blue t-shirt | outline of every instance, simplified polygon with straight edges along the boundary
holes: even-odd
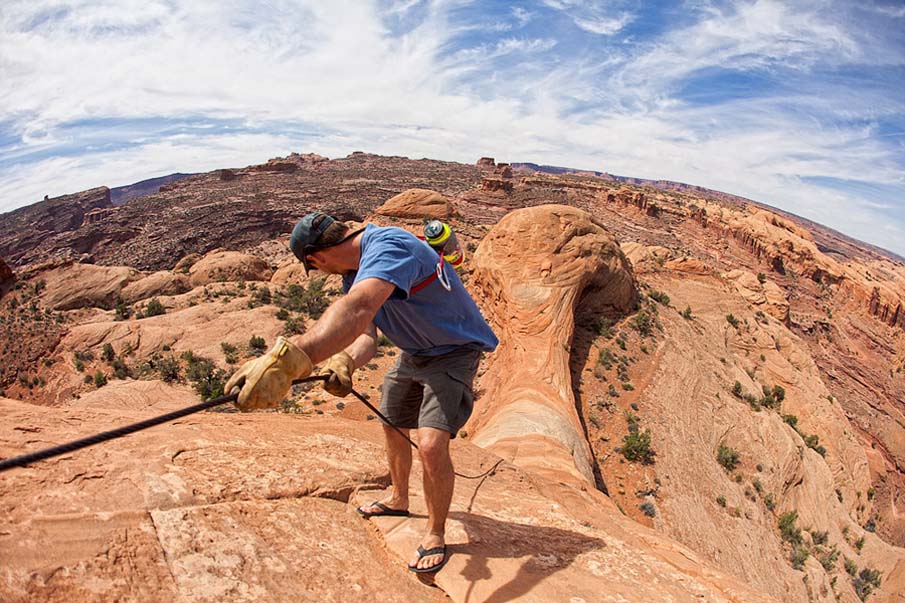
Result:
[[[396,346],[413,355],[437,356],[461,349],[493,351],[498,344],[498,340],[452,267],[444,263],[443,271],[450,288],[448,292],[438,278],[422,289],[410,296],[409,291],[436,272],[439,256],[430,246],[405,230],[395,227],[380,227],[368,224],[362,236],[359,269],[343,276],[343,287],[346,292],[357,282],[369,278],[377,278],[395,284],[395,290],[378,311],[373,322]]]

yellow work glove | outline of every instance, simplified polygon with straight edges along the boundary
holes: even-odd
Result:
[[[352,390],[352,375],[355,369],[355,364],[353,358],[346,351],[341,351],[329,358],[324,365],[319,374],[330,376],[323,384],[323,388],[332,395],[339,397],[346,397]]]
[[[275,346],[264,355],[243,365],[228,381],[225,388],[226,393],[232,393],[235,388],[241,388],[235,405],[243,411],[265,408],[272,408],[278,405],[289,391],[292,381],[310,375],[314,366],[304,351],[282,336],[277,339]]]

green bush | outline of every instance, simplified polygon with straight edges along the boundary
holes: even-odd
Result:
[[[102,356],[103,359],[108,362],[112,362],[115,356],[114,349],[110,343],[106,343],[103,345]]]
[[[790,560],[794,569],[801,570],[804,568],[804,564],[810,555],[809,551],[806,547],[799,545],[795,545],[792,550]]]
[[[223,389],[228,376],[226,372],[216,367],[210,359],[191,354],[186,371],[186,376],[192,383],[195,390],[201,397],[205,401],[209,399],[215,398],[223,395]]]
[[[107,378],[105,374],[98,370],[94,375],[93,381],[96,387],[99,388],[105,386],[107,383]]]
[[[653,316],[645,310],[640,310],[633,318],[629,324],[643,337],[646,337],[652,334],[656,322]]]
[[[169,383],[179,380],[180,376],[180,365],[178,359],[171,355],[170,355],[159,358],[156,362],[156,369],[158,370],[163,381]]]
[[[261,337],[254,335],[250,339],[248,344],[249,352],[253,355],[259,356],[266,350],[267,346],[265,340]]]
[[[327,279],[317,279],[309,282],[307,289],[299,285],[288,285],[286,293],[278,303],[283,308],[289,311],[299,312],[303,312],[307,314],[312,318],[316,319],[320,317],[329,305],[326,293],[324,287]]]
[[[635,431],[623,436],[623,445],[620,450],[625,458],[630,461],[638,461],[644,464],[649,464],[653,462],[656,453],[650,447],[651,442],[649,428],[643,431],[645,432]]]
[[[165,314],[166,310],[158,298],[154,297],[147,304],[144,314],[145,317],[151,317]]]
[[[681,313],[682,317],[688,320],[689,320],[693,319],[692,310],[689,304],[685,310]]]
[[[859,598],[863,601],[876,589],[880,587],[881,583],[880,573],[877,569],[864,568],[859,572],[857,577],[852,580],[852,584]]]
[[[238,348],[234,345],[230,344],[226,342],[221,342],[221,349],[224,354],[225,360],[227,364],[237,364],[239,357],[238,352]]]
[[[725,497],[726,496],[721,495],[716,498],[716,500],[717,504],[724,508],[727,506],[727,501]]]
[[[797,511],[791,511],[781,515],[778,521],[778,526],[780,530],[783,541],[789,542],[795,545],[801,544],[802,540],[801,529],[795,526],[798,516]]]
[[[735,318],[733,314],[726,314],[726,318],[729,323],[735,328],[739,328],[740,324],[740,322]]]
[[[718,463],[728,471],[733,471],[740,461],[740,456],[738,452],[732,448],[721,444],[718,449],[717,457]]]
[[[670,299],[668,295],[664,292],[653,290],[649,293],[649,297],[654,300],[665,306],[670,306]]]
[[[743,394],[742,384],[736,380],[733,386],[731,392],[735,396],[741,398]]]

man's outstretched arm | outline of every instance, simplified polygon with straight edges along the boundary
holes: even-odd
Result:
[[[389,298],[395,287],[392,283],[376,278],[369,278],[355,284],[345,296],[333,303],[307,332],[292,338],[292,342],[305,352],[314,364],[318,364],[337,352],[346,349],[356,361],[356,366],[360,366],[370,360],[376,350],[376,334],[372,322],[381,305]]]

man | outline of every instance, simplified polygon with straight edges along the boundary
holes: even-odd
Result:
[[[345,296],[333,303],[307,332],[290,340],[281,337],[267,354],[246,364],[227,382],[226,391],[241,387],[237,403],[242,410],[275,406],[287,395],[292,381],[311,374],[314,364],[327,360],[321,373],[329,376],[323,387],[333,395],[344,396],[352,390],[352,373],[376,355],[378,327],[402,351],[382,388],[381,412],[408,438],[411,429],[417,429],[419,454],[423,469],[423,486],[429,516],[427,530],[408,568],[416,572],[434,572],[446,564],[445,525],[453,492],[454,474],[448,444],[469,418],[473,405],[472,385],[482,352],[494,350],[499,342],[451,266],[444,266],[434,249],[401,228],[370,226],[354,231],[326,214],[312,213],[301,219],[293,230],[289,246],[306,268],[342,276]],[[385,498],[357,509],[365,517],[385,515],[407,516],[412,452],[408,441],[392,427],[384,425],[392,490]]]

